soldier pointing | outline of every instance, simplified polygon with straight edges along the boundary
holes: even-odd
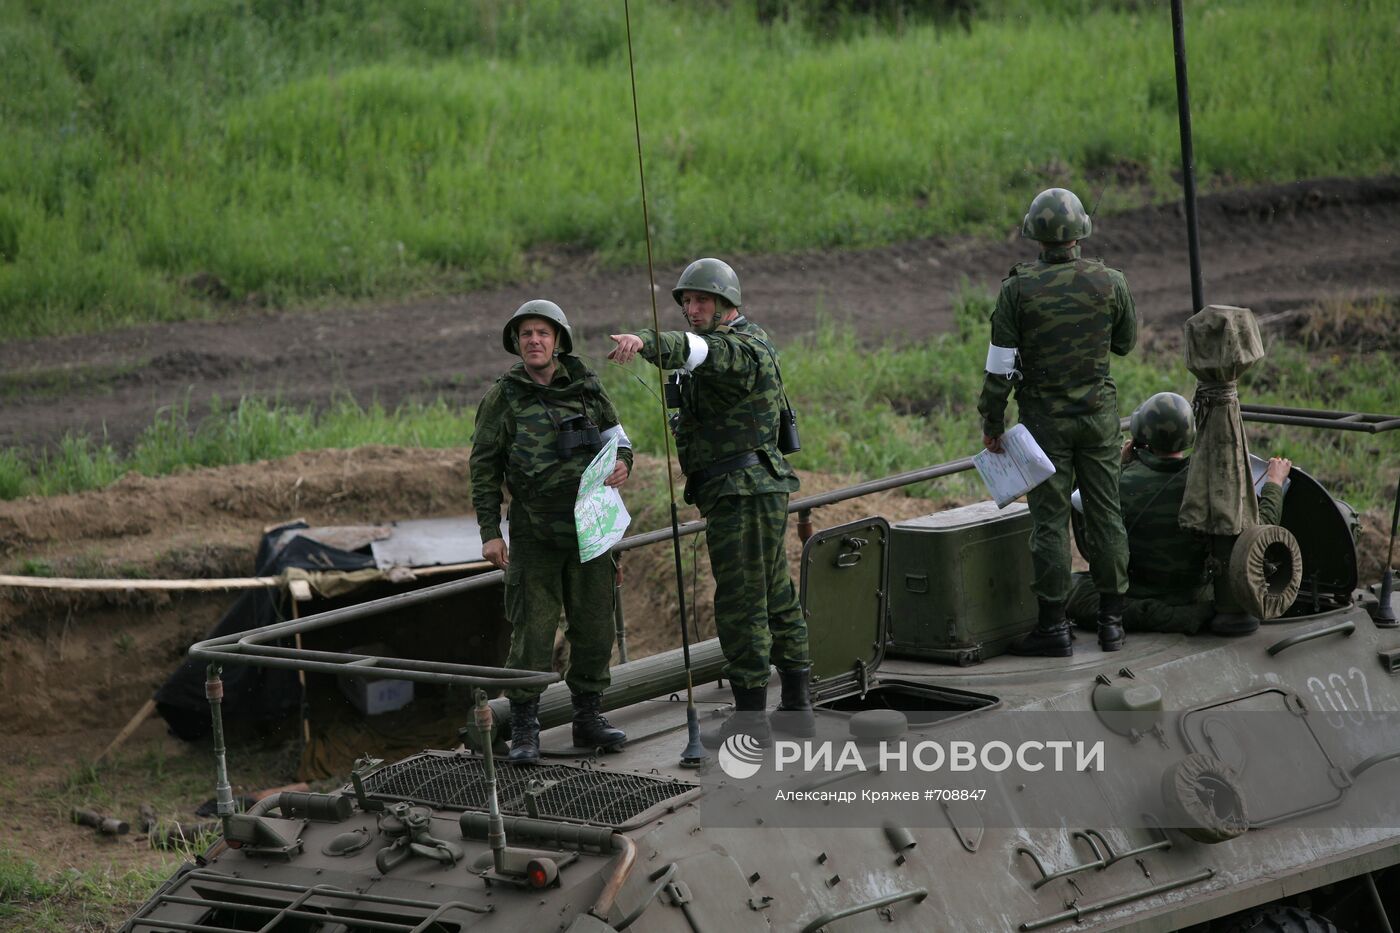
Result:
[[[681,275],[672,293],[690,325],[690,331],[612,335],[616,345],[609,358],[623,365],[639,354],[654,365],[678,372],[679,411],[673,423],[681,469],[686,475],[685,500],[696,505],[707,521],[707,545],[716,586],[714,600],[716,626],[737,711],[719,729],[702,734],[704,744],[715,748],[733,733],[747,733],[766,745],[772,738],[765,711],[770,664],[777,666],[782,683],[782,701],[771,724],[793,735],[810,736],[814,731],[809,694],[810,666],[806,625],[788,569],[784,544],[789,495],[800,487],[798,479],[779,447],[780,412],[785,408],[778,354],[764,330],[741,314],[740,281],[730,266],[715,258],[695,260]]]

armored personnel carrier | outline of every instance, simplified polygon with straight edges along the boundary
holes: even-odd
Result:
[[[541,711],[545,757],[537,767],[506,766],[492,750],[493,695],[506,685],[558,680],[555,674],[284,648],[293,634],[338,624],[353,610],[339,610],[199,644],[191,652],[208,662],[223,837],[170,878],[125,926],[124,931],[355,933],[362,931],[702,931],[1009,930],[1390,930],[1400,849],[1400,809],[1391,790],[1400,753],[1400,637],[1390,593],[1358,585],[1352,514],[1302,469],[1294,468],[1281,523],[1297,538],[1299,566],[1266,567],[1261,585],[1296,588],[1290,609],[1243,638],[1131,633],[1123,651],[1102,653],[1088,636],[1069,659],[1016,658],[999,647],[1033,624],[1025,507],[982,504],[892,525],[877,517],[817,532],[804,543],[799,583],[813,648],[817,735],[762,748],[738,734],[702,762],[687,741],[687,681],[702,723],[727,708],[715,641],[679,650],[618,666],[604,706],[631,739],[614,754],[568,747],[568,695],[562,682],[546,688]],[[357,673],[473,688],[475,707],[462,710],[464,744],[389,762],[363,758],[338,792],[277,794],[235,814],[219,724],[220,668],[228,663]],[[1400,417],[1245,407],[1245,418],[1380,431],[1400,425]],[[354,607],[355,617],[492,583],[490,574]],[[792,504],[805,511],[841,497],[968,468],[963,460]]]
[[[1240,638],[1131,633],[1122,651],[1101,652],[1085,638],[1071,658],[1013,658],[1002,650],[1034,624],[1026,513],[983,504],[892,526],[877,516],[808,536],[800,561],[800,594],[812,644],[815,736],[777,739],[770,748],[739,732],[709,756],[696,740],[697,722],[726,709],[718,643],[705,642],[616,667],[603,706],[631,738],[614,754],[569,747],[565,685],[548,686],[540,706],[545,756],[537,767],[498,766],[493,696],[506,687],[558,681],[557,674],[289,647],[296,635],[498,582],[498,572],[197,644],[190,653],[208,664],[222,838],[168,880],[122,929],[126,931],[313,933],[520,931],[673,933],[1096,930],[1310,933],[1391,930],[1400,848],[1400,806],[1391,790],[1400,752],[1400,633],[1390,586],[1359,588],[1352,513],[1303,470],[1294,468],[1280,523],[1290,536],[1254,540],[1229,578],[1273,619]],[[278,793],[237,814],[224,761],[221,668],[233,663],[471,688],[462,744],[389,762],[365,757],[335,793]],[[1172,0],[1193,308],[1203,308],[1180,1]],[[1375,433],[1400,428],[1400,416],[1241,406],[1246,420]],[[827,503],[969,469],[966,459],[791,503],[800,516]],[[626,540],[624,548],[667,539],[661,531]]]

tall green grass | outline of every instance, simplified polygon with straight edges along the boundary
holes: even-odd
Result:
[[[156,477],[195,467],[227,465],[288,456],[303,450],[356,447],[371,444],[392,444],[431,448],[466,446],[471,436],[475,413],[456,410],[445,403],[417,404],[391,411],[378,404],[364,406],[342,399],[323,409],[290,406],[273,399],[246,397],[232,404],[215,399],[206,411],[191,411],[187,405],[161,413],[125,454],[104,441],[85,435],[67,435],[55,449],[34,453],[12,448],[0,452],[0,500],[29,495],[51,495],[102,488],[129,472]]]
[[[850,331],[828,326],[784,349],[784,373],[799,419],[803,447],[792,459],[799,468],[866,479],[968,456],[981,447],[976,402],[981,387],[991,296],[968,291],[957,308],[958,330],[918,344],[865,348]],[[466,446],[471,436],[474,414],[440,402],[405,406],[393,411],[341,401],[320,412],[248,397],[235,404],[215,403],[207,414],[182,409],[166,413],[147,430],[128,454],[86,437],[69,437],[53,452],[30,456],[15,450],[0,452],[0,498],[101,488],[129,470],[155,476],[194,466],[212,466],[278,457],[306,449],[351,447],[373,443],[426,447]],[[1267,357],[1241,380],[1241,397],[1252,403],[1400,413],[1400,358],[1393,354],[1307,348],[1297,343],[1271,338]],[[1396,481],[1396,434],[1342,433],[1252,424],[1247,426],[1253,452],[1288,456],[1358,508],[1376,508],[1389,501]],[[639,452],[662,456],[664,430],[656,398],[655,369],[636,363],[628,370],[592,359]],[[1112,369],[1124,414],[1153,393],[1172,390],[1190,396],[1195,385],[1177,350],[1158,349],[1113,359]],[[913,491],[922,494],[971,498],[984,496],[976,475],[968,472]],[[634,494],[654,498],[663,484],[638,476]],[[1377,306],[1361,306],[1356,320],[1371,321]]]
[[[136,5],[109,0],[0,3],[0,338],[98,330],[129,322],[206,315],[219,306],[185,283],[198,272],[217,278],[235,301],[290,303],[465,287],[529,274],[532,251],[560,244],[624,264],[643,257],[621,4],[615,0],[484,0],[477,2],[170,0]],[[868,244],[928,235],[1005,229],[1049,180],[1097,190],[1104,172],[1131,162],[1168,195],[1178,147],[1167,11],[1074,0],[1042,4],[994,3],[970,30],[928,22],[899,30],[853,29],[830,41],[797,21],[760,26],[751,6],[636,0],[631,4],[656,253],[664,261],[704,253]],[[1400,90],[1400,6],[1384,0],[1322,5],[1301,0],[1214,0],[1188,5],[1198,169],[1244,181],[1395,170],[1400,132],[1392,104]],[[1113,189],[1104,198],[1105,210],[1142,200],[1155,189]]]

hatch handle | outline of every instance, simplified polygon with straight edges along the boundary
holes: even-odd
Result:
[[[841,539],[841,545],[849,550],[839,551],[835,559],[835,566],[842,568],[852,567],[859,563],[861,557],[860,550],[869,543],[867,539],[855,536],[851,536]]]
[[[815,933],[830,923],[868,911],[892,905],[901,901],[913,899],[917,904],[927,898],[929,892],[924,888],[917,888],[888,895],[845,907],[832,910],[822,914],[801,928],[801,933]]]
[[[1349,619],[1337,623],[1307,631],[1296,633],[1280,640],[1267,648],[1268,655],[1275,656],[1288,648],[1313,640],[1336,634],[1347,636],[1351,635],[1355,630],[1355,623]]]
[[[1015,853],[1029,856],[1042,877],[1031,884],[1033,890],[1038,890],[1046,884],[1057,879],[1070,877],[1083,871],[1102,869],[1107,866],[1107,859],[1091,837],[1080,831],[1071,832],[1071,839],[1078,838],[1086,841],[1096,857],[1091,861],[1071,866],[1052,873],[1047,871],[1038,855],[1031,849],[1025,846],[1016,846]]]
[[[1378,753],[1369,757],[1356,765],[1350,772],[1350,776],[1353,780],[1370,768],[1376,765],[1393,759],[1400,758],[1400,750],[1390,750],[1392,751]]]
[[[1156,826],[1150,826],[1162,837],[1147,844],[1120,853],[1115,851],[1105,835],[1096,829],[1088,828],[1084,829],[1084,837],[1092,839],[1097,839],[1106,854],[1105,859],[1105,867],[1110,866],[1124,859],[1141,855],[1152,851],[1169,849],[1172,845],[1171,840],[1161,828]],[[1094,846],[1097,854],[1098,847]]]
[[[625,930],[641,916],[652,903],[658,894],[673,880],[678,868],[677,863],[672,862],[652,873],[649,879],[653,886],[649,893],[639,901],[636,907],[620,921],[613,925],[613,930]]]

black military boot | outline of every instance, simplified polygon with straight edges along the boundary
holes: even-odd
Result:
[[[582,748],[599,748],[610,750],[620,748],[627,738],[625,732],[612,726],[601,712],[601,693],[574,693],[572,696],[573,708],[572,737],[574,746]]]
[[[1125,642],[1123,626],[1123,617],[1126,599],[1122,594],[1100,594],[1097,631],[1100,648],[1106,652],[1119,651]]]
[[[772,743],[772,735],[766,711],[767,687],[741,688],[730,683],[735,702],[735,711],[715,728],[701,731],[701,743],[707,748],[719,748],[731,735],[746,734],[755,739],[760,746],[769,747]]]
[[[810,697],[810,664],[799,668],[779,670],[781,682],[781,702],[769,718],[773,730],[795,737],[804,738],[815,736],[815,720]]]
[[[507,758],[508,762],[514,765],[535,765],[539,759],[539,734],[540,728],[538,720],[539,697],[536,696],[527,701],[511,701],[511,733],[510,748]]]
[[[1052,603],[1041,601],[1039,605],[1039,617],[1035,630],[1007,646],[1010,653],[1021,656],[1068,657],[1073,654],[1071,627],[1064,616],[1064,607],[1062,603]]]

